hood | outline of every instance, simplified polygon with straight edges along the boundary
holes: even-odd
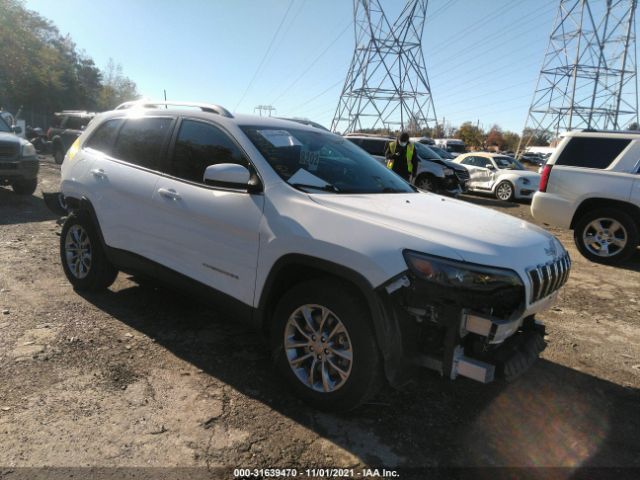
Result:
[[[332,194],[312,195],[313,200],[326,207],[365,219],[406,237],[398,239],[402,248],[420,249],[420,239],[426,244],[437,244],[453,250],[463,260],[471,263],[515,269],[521,271],[531,266],[551,260],[549,251],[560,253],[564,250],[560,243],[550,234],[541,228],[515,217],[465,202],[429,193],[409,194],[384,194],[356,195]]]
[[[21,138],[12,133],[10,133],[0,132],[0,141],[5,142],[10,142],[18,144],[22,143]]]
[[[467,171],[466,167],[460,164],[459,164],[447,159],[440,159],[436,160],[433,160],[444,165],[447,167],[457,171]]]

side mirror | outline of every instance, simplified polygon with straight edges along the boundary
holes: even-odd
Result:
[[[488,163],[485,165],[485,169],[486,168],[490,170],[495,170],[495,168],[493,164],[492,163]]]
[[[260,191],[261,187],[258,178],[250,173],[248,169],[242,165],[230,163],[222,163],[208,166],[205,171],[203,176],[203,180],[205,184],[218,187],[234,189],[245,189],[250,193],[256,193]]]
[[[12,132],[16,134],[21,134],[22,132],[22,128],[20,126],[14,125],[15,126],[11,127]]]

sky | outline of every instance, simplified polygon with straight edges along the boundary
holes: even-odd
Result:
[[[273,104],[277,116],[304,117],[330,126],[354,50],[353,1],[346,0],[26,0],[25,6],[51,20],[103,69],[111,59],[122,65],[123,73],[137,83],[140,93],[147,98],[160,99],[166,88],[168,99],[217,103],[233,111],[253,114],[257,105]],[[558,0],[429,0],[423,39],[423,51],[438,120],[455,126],[469,120],[487,129],[496,123],[506,130],[520,132],[523,127],[558,6]],[[380,0],[391,22],[401,12],[402,0]]]

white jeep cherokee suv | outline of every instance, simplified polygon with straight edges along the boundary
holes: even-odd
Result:
[[[534,196],[531,208],[533,217],[546,224],[574,230],[574,240],[579,251],[588,259],[602,263],[614,263],[626,260],[635,252],[639,243],[640,213],[640,132],[617,132],[573,131],[566,134],[557,149],[543,168],[539,191]]]
[[[416,189],[346,139],[315,127],[273,118],[233,115],[220,106],[204,104],[166,104],[175,108],[156,108],[166,103],[137,102],[98,116],[68,152],[62,166],[62,192],[71,211],[61,232],[61,260],[67,278],[77,290],[102,290],[113,283],[118,270],[149,275],[200,293],[226,307],[234,321],[247,318],[268,335],[277,368],[295,393],[318,408],[337,410],[352,409],[373,394],[385,378],[393,387],[405,384],[414,365],[427,366],[452,379],[459,375],[489,383],[495,374],[511,379],[526,369],[544,347],[544,328],[533,315],[549,307],[569,275],[570,261],[565,249],[551,234],[520,219]]]

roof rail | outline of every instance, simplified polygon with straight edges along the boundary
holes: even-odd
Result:
[[[386,138],[391,139],[395,138],[393,135],[389,134],[385,134],[381,133],[377,134],[373,133],[367,133],[351,132],[344,135],[345,137],[354,136],[366,137],[379,138]]]
[[[202,112],[214,113],[229,118],[233,118],[233,115],[228,110],[221,106],[214,104],[172,101],[161,101],[140,100],[136,101],[131,101],[125,102],[116,107],[115,110],[122,110],[132,108],[153,108],[161,106],[168,106],[189,107],[200,108]]]

